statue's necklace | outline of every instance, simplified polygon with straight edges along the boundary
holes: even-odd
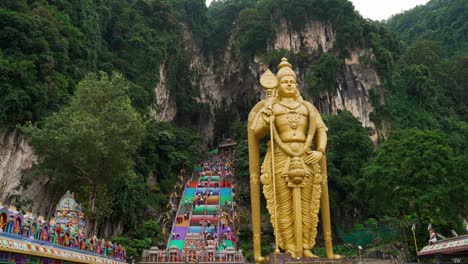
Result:
[[[289,124],[291,129],[296,130],[300,121],[300,116],[302,115],[296,111],[294,111],[302,105],[298,103],[297,105],[293,106],[288,105],[281,102],[278,103],[288,109],[287,116],[287,120]],[[294,131],[294,136],[296,135],[296,131]]]
[[[289,124],[291,128],[291,129],[296,130],[298,126],[298,124],[300,120],[300,114],[298,112],[290,110],[287,114],[287,119]],[[296,132],[294,130],[294,136]]]
[[[301,105],[301,104],[297,102],[296,101],[294,105],[289,105],[285,103],[280,101],[281,102],[277,102],[281,105],[290,110],[294,110],[300,107]]]

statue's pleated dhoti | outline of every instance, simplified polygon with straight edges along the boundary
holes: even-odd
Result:
[[[274,161],[275,165],[276,207],[276,214],[274,209],[272,175],[271,149],[269,146],[261,170],[261,181],[263,185],[263,192],[267,201],[267,208],[271,216],[271,222],[278,237],[278,246],[284,250],[294,252],[296,248],[295,231],[294,233],[293,187],[288,186],[288,174],[290,170],[291,158],[279,147],[275,145]],[[307,154],[294,159],[302,162],[301,166],[305,173],[304,181],[300,188],[301,192],[300,196],[302,208],[302,248],[309,250],[314,247],[317,233],[318,218],[318,214],[320,207],[321,185],[321,180],[320,168],[318,164],[306,165],[302,160],[306,158]],[[288,145],[295,144],[302,148],[302,143],[285,143]],[[275,218],[278,217],[277,222],[279,227],[275,227]]]

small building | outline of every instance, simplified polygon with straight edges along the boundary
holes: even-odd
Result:
[[[233,139],[232,138],[228,138],[224,139],[220,144],[219,142],[218,149],[223,149],[227,148],[228,149],[235,148],[237,146],[237,142]]]
[[[418,254],[421,263],[435,263],[439,264],[444,263],[468,263],[468,235],[463,235],[465,236],[460,236],[435,242],[433,244],[425,246]]]

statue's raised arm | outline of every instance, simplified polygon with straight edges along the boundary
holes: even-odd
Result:
[[[333,254],[328,191],[326,169],[325,153],[327,141],[326,128],[316,108],[310,103],[303,100],[297,87],[296,75],[285,57],[279,65],[276,76],[268,70],[260,80],[269,97],[256,104],[249,114],[248,127],[250,183],[251,187],[253,236],[255,261],[259,263],[265,260],[261,255],[260,198],[260,181],[263,189],[275,234],[277,253],[279,248],[295,257],[316,257],[311,251],[314,246],[317,233],[318,217],[320,206],[322,207],[322,217],[327,257],[333,259],[341,257]],[[268,134],[270,134],[266,156],[260,168],[259,153],[260,141]]]

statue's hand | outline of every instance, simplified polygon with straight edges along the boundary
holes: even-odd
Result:
[[[310,164],[314,164],[320,161],[323,157],[323,153],[319,151],[312,151],[308,153],[308,156],[304,159],[305,163],[309,165]]]
[[[262,117],[265,122],[269,124],[270,118],[271,117],[273,113],[271,108],[267,107],[264,107],[261,112]]]

